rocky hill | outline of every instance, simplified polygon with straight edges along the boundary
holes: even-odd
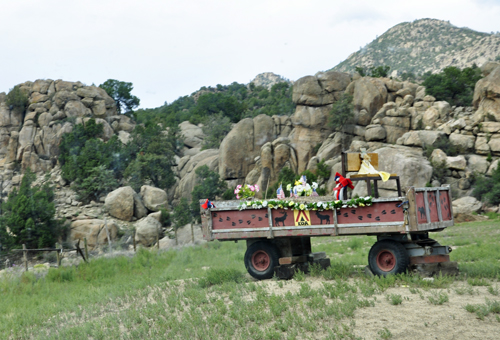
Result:
[[[290,81],[286,79],[279,75],[275,74],[271,72],[265,72],[260,74],[259,74],[250,82],[252,83],[256,86],[261,86],[266,88],[270,90],[272,86],[278,83],[283,82],[291,83]]]
[[[200,126],[184,121],[178,126],[184,135],[182,153],[175,159],[174,170],[177,182],[169,188],[155,188],[146,184],[137,193],[130,187],[122,187],[85,205],[67,182],[62,179],[58,160],[61,137],[72,130],[76,124],[85,122],[92,117],[105,126],[101,139],[107,141],[115,134],[126,144],[136,124],[126,116],[117,114],[115,103],[102,89],[77,82],[39,80],[19,85],[29,96],[29,105],[25,114],[5,105],[5,94],[0,94],[0,172],[4,197],[19,184],[25,169],[29,167],[38,174],[38,181],[50,181],[56,188],[57,215],[70,223],[70,239],[87,238],[91,247],[106,244],[108,228],[112,239],[125,232],[130,247],[132,238],[127,232],[135,230],[135,241],[148,247],[157,242],[161,228],[159,208],[175,206],[183,197],[190,200],[193,189],[200,180],[195,171],[205,164],[231,187],[241,183],[258,184],[263,189],[277,181],[281,169],[288,167],[298,174],[305,170],[315,171],[319,162],[323,159],[333,175],[324,182],[326,192],[331,193],[335,183],[334,174],[341,171],[340,151],[359,152],[362,148],[379,154],[381,170],[400,175],[402,187],[450,184],[453,198],[471,196],[471,180],[479,174],[490,176],[500,161],[500,63],[490,62],[482,67],[484,78],[477,82],[474,94],[474,107],[456,107],[425,94],[425,87],[409,82],[401,82],[388,78],[374,78],[333,71],[323,72],[298,79],[293,86],[293,102],[296,107],[292,115],[260,115],[240,120],[224,138],[219,148],[200,150],[206,136]],[[327,122],[333,105],[345,92],[353,96],[354,122],[346,127],[346,136],[334,131]],[[454,212],[483,208],[482,204],[471,197],[464,207],[454,202]],[[379,185],[380,196],[389,197],[397,194],[395,182]],[[428,156],[426,146],[450,145],[461,152],[453,154],[438,148]],[[366,184],[359,181],[351,194],[366,195]],[[439,177],[434,164],[445,164],[446,168]],[[159,244],[172,247],[172,241],[166,236]]]
[[[392,76],[400,75],[405,72],[411,72],[417,76],[429,71],[435,73],[449,66],[453,66],[461,68],[472,66],[474,63],[481,66],[488,61],[494,61],[500,54],[500,34],[478,32],[467,28],[461,28],[454,26],[447,21],[432,19],[421,19],[417,21],[401,23],[393,27],[373,41],[349,56],[346,60],[335,66],[332,70],[343,72],[352,72],[357,67],[374,67],[386,65],[391,67]]]

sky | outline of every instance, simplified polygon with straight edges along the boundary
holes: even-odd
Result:
[[[500,32],[500,0],[423,0],[419,1],[353,0],[349,1],[327,0],[113,0],[3,0],[0,9],[0,92],[7,92],[17,84],[40,79],[79,81],[87,85],[98,85],[110,79],[133,83],[133,94],[141,99],[140,108],[154,108],[194,92],[203,86],[227,85],[233,82],[247,84],[260,73],[272,72],[292,80],[330,69],[395,25],[423,18],[446,20],[458,27],[464,27],[483,32]]]

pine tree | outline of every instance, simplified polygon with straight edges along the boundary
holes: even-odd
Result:
[[[23,177],[19,190],[14,189],[9,195],[8,200],[2,204],[2,215],[0,219],[0,242],[5,249],[20,248],[24,243],[29,248],[35,248],[50,247],[54,246],[56,241],[62,230],[62,222],[55,218],[54,191],[47,183],[41,186],[32,186],[36,176],[28,168]]]

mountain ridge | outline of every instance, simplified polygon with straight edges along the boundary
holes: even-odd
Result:
[[[391,67],[391,76],[399,76],[405,73],[412,73],[417,76],[428,72],[437,73],[449,66],[454,66],[460,68],[470,67],[474,64],[481,67],[484,63],[500,58],[500,32],[494,33],[479,32],[468,28],[460,28],[453,25],[448,21],[426,18],[416,20],[412,22],[404,22],[394,26],[359,50],[351,54],[348,58],[332,68],[331,70],[342,72],[354,72],[356,66],[367,68],[387,65]]]

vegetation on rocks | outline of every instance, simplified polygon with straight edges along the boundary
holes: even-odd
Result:
[[[472,67],[468,67],[461,70],[456,67],[448,67],[438,74],[430,74],[430,72],[424,75],[424,81],[422,84],[426,89],[426,93],[433,96],[438,100],[443,101],[447,101],[450,105],[461,106],[471,106],[476,82],[482,78],[480,69],[474,64]]]
[[[7,201],[1,204],[2,215],[0,219],[0,244],[4,249],[19,248],[24,244],[30,249],[48,247],[53,247],[62,231],[62,222],[55,218],[54,189],[47,184],[32,186],[37,176],[28,169],[27,169],[23,177],[19,190],[15,189],[9,194]]]
[[[385,66],[372,67],[368,68],[360,67],[355,67],[355,71],[361,76],[368,76],[377,78],[384,77],[388,77],[390,66],[385,65]]]
[[[10,108],[20,111],[22,113],[24,113],[29,104],[29,100],[28,95],[18,86],[16,86],[10,90],[6,97],[6,105]]]
[[[345,149],[344,141],[345,127],[354,121],[354,106],[352,103],[354,97],[348,94],[343,94],[341,98],[333,104],[328,120],[330,125],[333,129],[342,133],[342,149]]]
[[[202,146],[202,150],[214,148],[219,148],[220,145],[225,136],[231,131],[232,127],[231,120],[221,112],[216,114],[206,117],[202,130],[206,137],[203,141]]]
[[[117,107],[118,114],[122,112],[126,113],[130,113],[134,109],[140,105],[140,99],[137,97],[131,94],[131,92],[133,89],[133,84],[130,82],[126,82],[120,81],[113,79],[107,79],[104,83],[98,86],[106,91],[109,96],[115,100]]]
[[[101,194],[111,191],[117,187],[118,183],[116,179],[120,178],[123,167],[124,149],[117,136],[113,136],[107,143],[98,138],[102,134],[103,124],[97,124],[94,119],[89,119],[86,124],[79,124],[75,125],[72,132],[64,135],[60,145],[60,152],[59,161],[61,165],[62,173],[62,177],[67,180],[75,183],[75,188],[82,200],[89,200],[95,198]],[[92,183],[91,187],[88,183]]]
[[[140,123],[151,121],[162,123],[168,126],[173,126],[185,121],[189,121],[194,124],[203,123],[209,117],[216,115],[228,118],[234,124],[243,118],[256,116],[260,114],[273,115],[290,115],[294,112],[295,106],[292,101],[292,86],[286,82],[278,83],[272,86],[270,90],[262,86],[256,86],[252,83],[248,86],[234,82],[231,85],[201,88],[190,96],[181,97],[170,104],[166,104],[158,108],[138,110],[134,112],[135,119]]]
[[[332,69],[341,72],[354,72],[356,67],[377,67],[387,65],[400,76],[404,75],[420,78],[425,72],[437,73],[449,66],[454,66],[460,68],[472,67],[474,63],[481,65],[488,60],[494,60],[497,55],[500,44],[500,33],[487,33],[475,31],[465,27],[455,27],[447,21],[432,19],[420,19],[412,22],[401,23],[393,27],[351,55],[345,60]]]
[[[496,169],[492,173],[490,179],[483,175],[477,175],[474,179],[474,186],[473,195],[476,199],[484,201],[492,205],[500,205],[500,162]]]

